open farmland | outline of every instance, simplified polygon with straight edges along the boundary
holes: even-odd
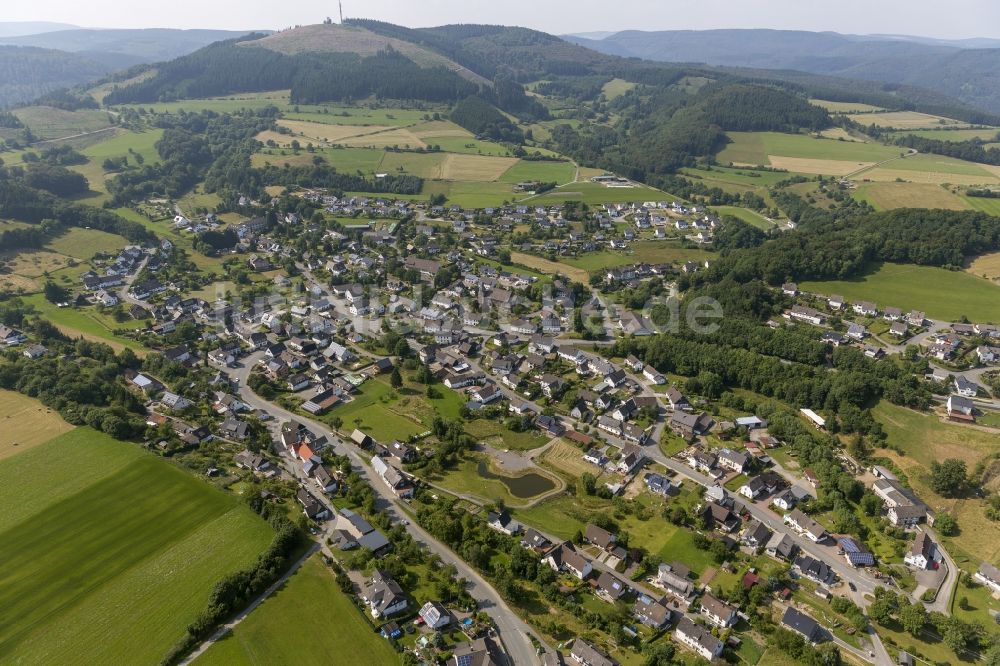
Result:
[[[499,180],[504,173],[518,162],[517,158],[493,157],[447,153],[441,168],[442,178],[446,180],[457,180],[476,182],[491,182]]]
[[[232,497],[127,443],[118,442],[89,428],[78,428],[0,463],[0,502],[6,508],[0,519],[0,556],[6,564],[0,589],[0,604],[5,621],[0,624],[0,661],[11,663],[115,663],[156,664],[205,605],[212,585],[226,573],[248,565],[271,539],[271,528]]]
[[[869,113],[883,110],[879,107],[857,102],[841,102],[816,99],[810,99],[809,102],[814,105],[823,108],[832,113],[844,113],[848,114],[863,113]]]
[[[273,139],[280,145],[288,145],[292,139],[301,139],[331,143],[337,143],[343,139],[393,130],[391,126],[379,126],[337,125],[310,121],[281,119],[277,121],[278,126],[283,127],[292,132],[291,136],[266,131],[267,137],[260,140],[266,141],[269,137]],[[280,140],[282,136],[285,140],[282,144]]]
[[[693,261],[701,261],[712,258],[714,254],[706,250],[683,248],[669,241],[643,241],[633,243],[627,252],[607,251],[601,251],[588,253],[572,258],[566,258],[563,262],[589,272],[601,271],[608,268],[640,262],[653,263],[665,263]]]
[[[869,300],[882,307],[895,306],[907,311],[913,309],[924,311],[929,318],[955,322],[965,315],[976,321],[1000,321],[1000,287],[986,280],[962,271],[949,271],[941,268],[910,265],[884,264],[875,271],[857,279],[801,283],[800,287],[805,291],[827,295],[840,294],[850,301]]]
[[[977,257],[969,263],[966,269],[969,273],[992,280],[1000,279],[1000,253],[991,253]]]
[[[571,182],[575,175],[575,166],[569,161],[533,161],[521,160],[502,175],[501,180],[510,183],[515,183],[528,181],[553,182],[561,184]]]
[[[0,438],[0,460],[28,450],[72,429],[60,416],[37,400],[12,391],[0,390],[0,422],[3,426]]]
[[[230,113],[245,109],[260,109],[273,106],[283,110],[288,108],[290,90],[282,90],[257,93],[246,93],[228,96],[141,104],[122,105],[127,108],[141,108],[157,113],[169,113],[211,111],[218,113]]]
[[[196,662],[201,666],[231,666],[287,663],[290,659],[301,666],[322,665],[336,663],[346,655],[365,655],[369,663],[381,665],[397,664],[401,659],[387,641],[377,634],[348,596],[339,589],[332,574],[317,557],[313,557],[296,572],[285,585],[256,609],[230,634],[210,648]],[[304,617],[310,618],[307,623],[300,621]]]
[[[997,167],[931,154],[914,154],[856,174],[854,180],[891,181],[901,180],[909,182],[930,184],[979,185],[994,185],[1000,183]]]
[[[390,128],[390,129],[372,133],[349,137],[337,141],[337,143],[347,146],[354,147],[385,148],[426,148],[427,144],[406,128]]]
[[[615,78],[604,84],[602,88],[602,93],[608,100],[612,100],[623,95],[627,92],[635,88],[636,84],[619,78]]]
[[[967,126],[967,124],[953,119],[912,111],[896,111],[890,112],[861,114],[853,115],[851,119],[862,125],[875,125],[879,127],[907,129],[932,129],[947,126]]]
[[[775,224],[764,217],[760,214],[750,209],[734,206],[715,206],[710,209],[721,216],[729,215],[737,218],[749,224],[765,231],[774,228]]]
[[[877,182],[861,184],[854,194],[855,198],[865,201],[878,210],[889,210],[899,208],[921,208],[959,210],[966,210],[970,208],[963,198],[936,184],[920,183]]]
[[[1000,132],[999,128],[992,128],[966,129],[937,129],[919,130],[900,132],[893,136],[900,136],[909,135],[929,139],[956,142],[962,142],[976,139],[980,139],[986,141],[994,141]]]
[[[548,274],[562,273],[574,281],[586,284],[589,279],[589,274],[586,270],[574,267],[562,262],[555,262],[544,258],[529,254],[517,252],[511,252],[511,262]]]
[[[898,157],[903,150],[878,144],[820,138],[805,135],[770,132],[728,132],[731,142],[717,156],[718,162],[725,163],[772,166],[792,172],[831,175],[845,175],[876,163]]]
[[[29,106],[14,110],[14,115],[40,139],[54,139],[106,129],[112,126],[107,112],[94,109],[84,109],[77,111],[69,111],[47,106]]]
[[[56,252],[81,260],[88,260],[98,253],[103,253],[112,255],[126,246],[128,242],[124,237],[94,229],[87,229],[75,227],[70,229],[50,242],[47,247]]]
[[[657,201],[667,200],[671,201],[679,198],[662,191],[643,185],[638,185],[631,187],[608,187],[599,183],[587,181],[579,181],[570,183],[549,192],[526,199],[527,203],[546,205],[571,201],[579,201],[589,204],[596,204],[614,202]]]

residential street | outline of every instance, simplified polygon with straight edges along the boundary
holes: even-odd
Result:
[[[396,522],[407,521],[406,528],[413,538],[446,562],[454,565],[462,577],[469,581],[468,590],[486,612],[494,619],[501,639],[514,664],[538,664],[540,661],[528,636],[535,634],[508,606],[495,590],[474,570],[444,544],[440,542],[407,517],[401,502],[371,469],[354,447],[350,446],[328,428],[317,422],[292,413],[275,404],[261,398],[247,387],[246,381],[252,367],[264,355],[259,352],[243,359],[243,365],[232,374],[239,382],[241,399],[251,407],[269,412],[277,422],[292,420],[297,420],[316,433],[327,436],[338,454],[348,456],[352,461],[354,469],[366,479],[380,499],[379,509],[387,512]],[[317,492],[320,500],[335,511],[331,504]]]

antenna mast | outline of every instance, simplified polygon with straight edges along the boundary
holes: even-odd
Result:
[[[344,21],[343,17],[343,13],[342,0],[337,1],[339,5],[340,21],[341,25],[342,25]]]

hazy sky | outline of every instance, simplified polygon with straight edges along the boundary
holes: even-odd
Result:
[[[554,33],[634,29],[766,28],[824,30],[864,34],[882,33],[909,34],[943,38],[986,37],[1000,38],[1000,4],[993,0],[951,0],[944,6],[936,0],[843,0],[832,1],[809,0],[344,0],[344,16],[376,18],[413,27],[454,23],[494,23],[523,25]],[[337,0],[240,0],[125,0],[3,0],[0,21],[46,20],[98,27],[257,28],[277,29],[294,25],[320,22],[326,15],[337,16]]]

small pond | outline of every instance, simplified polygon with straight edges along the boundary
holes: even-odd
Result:
[[[478,473],[482,478],[499,481],[505,485],[513,497],[524,499],[534,497],[550,491],[556,487],[555,482],[550,478],[540,474],[532,472],[519,476],[513,477],[497,474],[491,471],[486,460],[478,463]]]

